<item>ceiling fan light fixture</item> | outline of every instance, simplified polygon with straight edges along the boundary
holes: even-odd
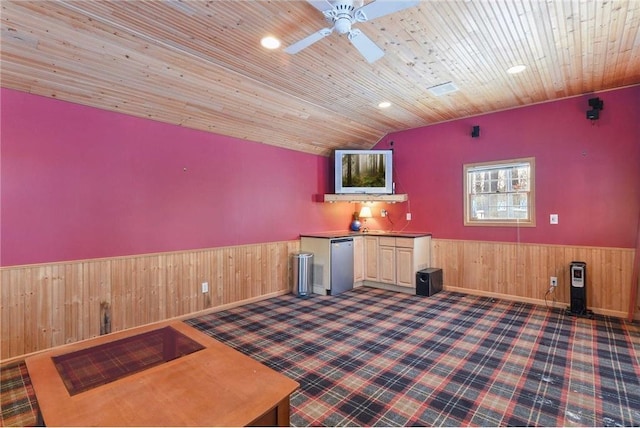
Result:
[[[526,68],[526,66],[521,64],[510,67],[511,68],[507,69],[507,73],[512,74],[517,74],[523,72]]]
[[[264,48],[273,50],[279,48],[281,44],[280,40],[273,36],[266,36],[261,39],[261,44]]]
[[[374,42],[360,30],[351,26],[356,23],[368,21],[419,5],[420,0],[373,0],[364,5],[364,0],[306,0],[309,4],[322,13],[325,18],[332,26],[315,32],[285,48],[284,53],[295,54],[317,42],[334,31],[341,35],[347,34],[349,40],[359,53],[365,58],[367,62],[372,63],[384,56],[384,51]]]
[[[351,20],[347,17],[339,17],[339,18],[335,20],[335,30],[340,34],[345,34],[351,31],[351,24],[352,24]]]

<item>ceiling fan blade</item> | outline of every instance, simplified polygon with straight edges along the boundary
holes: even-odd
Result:
[[[371,20],[411,7],[415,6],[420,3],[420,0],[394,1],[396,0],[376,0],[365,5],[354,12],[355,19],[359,22],[363,22]]]
[[[322,12],[333,9],[333,6],[329,1],[325,0],[307,0],[307,2],[317,9]]]
[[[284,49],[284,52],[291,54],[295,54],[307,47],[327,36],[334,30],[331,28],[324,28],[306,37],[291,45]]]
[[[365,58],[369,63],[373,63],[384,55],[384,51],[373,42],[372,40],[359,30],[356,29],[349,32],[348,37],[351,42],[356,48]]]

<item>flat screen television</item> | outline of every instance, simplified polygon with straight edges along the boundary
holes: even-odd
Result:
[[[335,194],[355,194],[359,193],[370,194],[390,194],[394,193],[393,177],[392,150],[336,150],[334,154],[335,158]]]

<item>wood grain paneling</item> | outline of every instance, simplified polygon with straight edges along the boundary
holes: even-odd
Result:
[[[104,302],[111,304],[112,332],[217,308],[223,308],[290,291],[290,262],[292,253],[299,251],[299,241],[291,241],[189,251],[37,265],[0,268],[0,307],[1,359],[6,359],[97,336],[100,332],[100,305]],[[445,289],[544,304],[550,276],[557,276],[559,284],[555,293],[556,307],[567,307],[569,300],[569,263],[575,260],[587,262],[587,289],[588,307],[596,312],[625,318],[628,310],[635,249],[630,249],[433,239],[433,266],[443,268]],[[201,293],[201,284],[206,280],[209,284],[209,293]]]
[[[290,291],[290,254],[299,250],[299,241],[291,241],[189,251],[37,265],[6,267],[0,270],[0,307],[1,359],[7,359],[60,345],[99,336],[101,323],[100,308],[103,302],[109,303],[111,311],[111,328],[113,332],[206,310],[236,304]],[[209,293],[201,293],[201,282],[209,282]]]
[[[386,133],[639,83],[640,79],[640,3],[636,0],[597,1],[589,0],[543,1],[518,0],[504,1],[424,1],[414,8],[355,25],[385,51],[384,57],[369,65],[346,38],[335,33],[295,55],[285,54],[282,49],[327,25],[321,13],[305,1],[45,1],[3,0],[1,28],[2,86],[22,91],[187,127],[326,156],[335,148],[370,148]],[[447,96],[435,97],[426,88],[452,81],[460,90]],[[258,41],[268,33],[282,38],[283,48],[271,51],[264,50]],[[527,64],[528,70],[513,77],[505,71],[515,64]],[[382,112],[377,106],[384,99],[394,104]]]
[[[632,281],[633,265],[635,250],[631,249],[496,242],[433,239],[433,254],[434,266],[442,268],[445,288],[469,293],[523,300],[535,303],[544,303],[551,275],[558,277],[558,285],[554,294],[546,297],[550,304],[555,300],[555,305],[561,307],[568,306],[570,299],[569,266],[572,261],[582,261],[587,263],[587,295],[588,307],[595,312],[623,318],[627,316]]]

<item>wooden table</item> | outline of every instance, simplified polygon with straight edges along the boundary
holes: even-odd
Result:
[[[27,358],[26,362],[44,421],[48,426],[246,426],[250,425],[289,426],[289,397],[299,384],[182,322],[175,321],[138,328],[68,345]],[[106,343],[170,325],[179,332],[203,345],[203,349],[145,370],[71,396],[53,362],[52,357]]]

